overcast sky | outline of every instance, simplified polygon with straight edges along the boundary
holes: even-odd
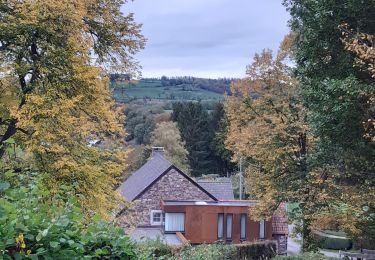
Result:
[[[178,76],[190,76],[216,78],[231,77],[244,77],[246,65],[250,63],[254,54],[265,48],[276,50],[283,37],[288,31],[287,23],[288,15],[280,0],[135,0],[124,5],[122,11],[125,13],[134,12],[136,21],[143,24],[143,33],[148,40],[145,49],[136,56],[143,67],[143,77]]]

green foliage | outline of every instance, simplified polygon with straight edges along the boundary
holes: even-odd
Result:
[[[125,111],[126,119],[125,128],[128,134],[126,139],[129,141],[134,139],[137,144],[150,144],[151,132],[155,129],[156,123],[156,117],[164,112],[161,106],[157,105],[148,105],[146,106],[144,102],[132,102],[127,106]]]
[[[234,257],[235,248],[231,245],[219,244],[211,244],[207,245],[203,244],[204,245],[192,246],[187,246],[182,249],[173,259],[194,260],[221,260],[238,259]]]
[[[265,241],[267,242],[261,242],[247,243],[235,245],[235,253],[232,259],[247,260],[268,259],[270,259],[276,256],[276,244],[273,242],[269,242]]]
[[[306,253],[302,254],[294,256],[277,256],[274,258],[272,259],[277,260],[325,260],[336,259],[334,258],[330,258],[318,253]]]
[[[172,258],[173,254],[173,252],[172,248],[164,243],[158,238],[155,240],[147,240],[139,242],[136,247],[135,251],[138,259],[142,260],[157,259],[168,259]]]
[[[53,196],[42,184],[41,177],[35,177],[36,173],[20,173],[16,175],[9,170],[4,176],[2,182],[8,185],[3,185],[0,194],[0,242],[0,256],[5,259],[21,259],[25,258],[32,259],[81,259],[85,258],[100,259],[135,259],[134,246],[124,233],[123,229],[116,228],[110,223],[103,221],[98,216],[94,217],[92,222],[84,224],[82,211],[78,206],[78,200],[71,195],[68,187],[62,185],[60,193]]]
[[[165,153],[165,157],[177,167],[188,175],[190,171],[187,158],[188,151],[184,148],[185,144],[182,140],[180,132],[175,122],[161,122],[156,125],[156,127],[152,133],[151,142],[151,146],[156,147],[164,147]]]
[[[352,248],[352,242],[350,239],[342,238],[337,238],[326,236],[328,237],[322,236],[318,236],[316,237],[318,240],[318,244],[320,248],[338,250],[348,250]]]
[[[220,79],[216,80],[212,79],[202,79],[186,77],[182,77],[178,79],[170,79],[166,80],[152,79],[145,78],[138,81],[121,82],[112,80],[112,86],[114,97],[117,102],[122,102],[127,103],[133,100],[140,99],[165,100],[206,101],[212,100],[215,101],[219,101],[223,99],[223,93],[229,89],[230,79]]]
[[[357,48],[345,45],[345,37],[353,38],[355,43],[360,46],[372,44],[364,42],[355,32],[344,32],[345,24],[359,32],[371,35],[375,34],[374,18],[375,12],[375,2],[371,0],[364,0],[359,2],[355,0],[342,1],[336,0],[318,1],[296,0],[283,0],[291,15],[290,25],[295,34],[294,55],[297,64],[295,71],[300,81],[300,91],[303,103],[308,111],[307,117],[316,141],[315,148],[311,150],[310,165],[313,170],[322,172],[321,179],[325,181],[330,178],[336,186],[334,189],[326,189],[329,198],[346,204],[346,210],[337,215],[340,219],[340,224],[351,237],[361,241],[375,241],[375,215],[370,213],[375,211],[374,175],[375,169],[375,146],[372,123],[374,119],[375,81],[370,72],[362,69],[361,63],[366,64],[364,60],[357,62],[365,57],[355,55]],[[331,208],[326,215],[332,214]],[[362,208],[367,208],[366,213]]]
[[[222,153],[217,154],[220,144],[223,149],[222,139],[216,139],[215,135],[221,131],[221,120],[223,120],[224,114],[222,109],[222,105],[217,105],[213,113],[209,114],[203,107],[202,103],[188,102],[183,103],[178,102],[173,104],[173,112],[171,116],[171,119],[176,122],[181,134],[182,138],[185,143],[188,153],[188,157],[192,175],[194,176],[198,176],[210,174],[217,174],[226,175],[228,170],[232,169],[228,157],[220,156],[224,154]]]

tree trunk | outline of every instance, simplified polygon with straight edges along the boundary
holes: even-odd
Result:
[[[4,134],[0,139],[0,159],[2,158],[5,152],[5,149],[4,142],[10,138],[17,132],[16,123],[16,119],[12,119],[8,125],[7,129]]]

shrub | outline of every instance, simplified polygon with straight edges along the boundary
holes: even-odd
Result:
[[[81,259],[85,258],[100,259],[135,259],[134,245],[124,233],[122,229],[117,228],[110,223],[104,221],[95,216],[90,223],[84,223],[82,211],[78,206],[77,199],[62,188],[62,195],[51,196],[48,190],[43,187],[38,179],[32,175],[20,174],[16,176],[11,172],[7,172],[3,175],[20,181],[16,183],[0,179],[0,259],[22,259],[26,258],[37,259]]]
[[[138,259],[142,260],[155,259],[155,258],[160,259],[168,259],[172,258],[173,252],[173,248],[167,245],[162,241],[158,238],[157,240],[150,240],[148,239],[137,244],[135,251]]]
[[[247,243],[235,245],[235,252],[234,259],[244,259],[248,260],[255,259],[253,260],[260,259],[270,259],[276,256],[276,246],[275,242],[271,241],[266,241],[262,242],[259,242]]]
[[[305,254],[301,254],[294,256],[278,256],[272,259],[275,260],[325,260],[336,259],[334,258],[330,258],[318,253],[303,253]]]
[[[326,249],[343,250],[347,250],[352,248],[352,242],[351,240],[344,237],[338,237],[336,236],[334,237],[328,234],[326,236],[324,232],[314,233],[316,239],[317,239],[319,247]]]
[[[234,256],[235,250],[234,246],[217,243],[219,244],[200,245],[196,246],[192,246],[188,245],[183,248],[177,253],[175,255],[173,259],[180,260],[224,260],[235,259]]]

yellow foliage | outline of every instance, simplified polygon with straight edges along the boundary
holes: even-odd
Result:
[[[52,191],[57,191],[61,184],[68,185],[81,199],[82,205],[88,214],[96,212],[105,217],[110,217],[109,211],[118,204],[120,196],[114,191],[117,181],[126,167],[125,161],[127,154],[122,143],[125,135],[123,128],[124,118],[122,108],[117,106],[112,99],[105,69],[138,74],[138,66],[132,57],[139,49],[143,48],[145,41],[140,32],[140,26],[134,22],[132,15],[123,16],[120,10],[123,1],[95,0],[28,0],[24,1],[8,0],[0,4],[0,57],[2,64],[0,84],[0,100],[2,105],[0,109],[0,144],[12,136],[21,141],[25,151],[33,157],[32,165],[36,170],[47,173],[46,183]],[[89,140],[112,140],[115,145],[109,148],[99,148],[88,145]]]

